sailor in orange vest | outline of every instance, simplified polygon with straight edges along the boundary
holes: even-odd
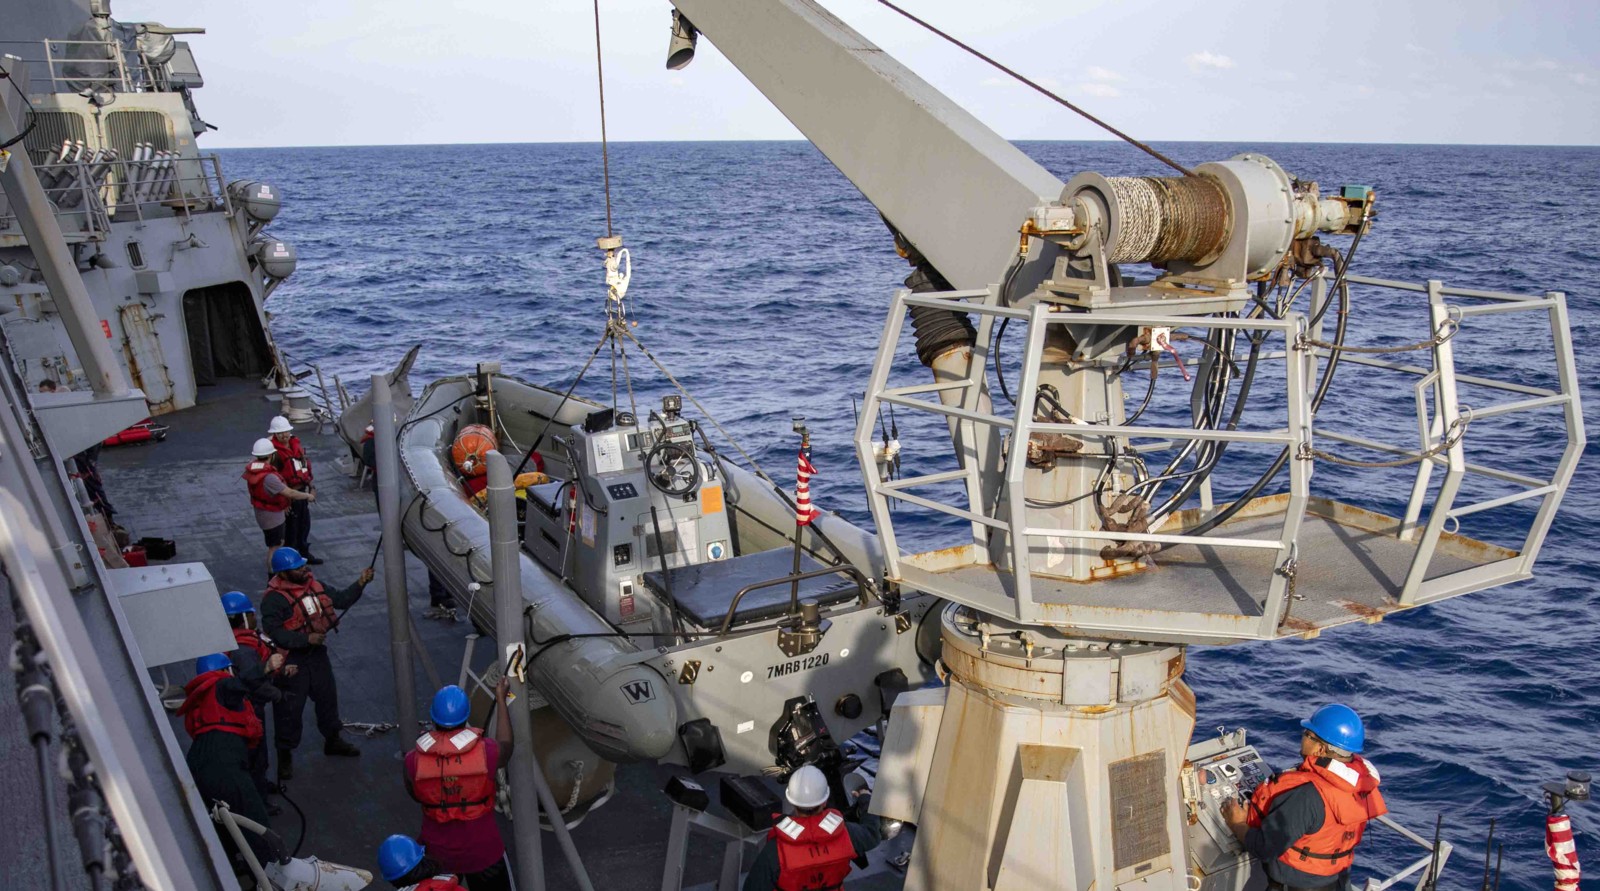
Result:
[[[1223,814],[1237,838],[1263,865],[1271,891],[1344,888],[1367,822],[1388,812],[1380,792],[1378,771],[1358,754],[1364,749],[1364,728],[1357,712],[1341,704],[1327,704],[1302,723],[1302,764],[1269,780],[1256,789],[1248,805],[1236,801],[1225,804]]]
[[[308,697],[314,702],[317,727],[324,739],[324,753],[333,756],[358,756],[361,751],[341,735],[343,723],[339,713],[336,681],[325,644],[327,635],[337,627],[341,611],[353,607],[374,575],[371,567],[366,568],[352,585],[343,589],[325,589],[306,566],[307,560],[291,547],[282,547],[273,553],[270,562],[273,575],[260,603],[261,625],[275,645],[288,651],[285,666],[296,666],[296,673],[283,682],[284,699],[274,708],[279,782],[292,779],[292,753],[301,740],[304,706]]]
[[[784,797],[794,809],[792,814],[781,817],[768,834],[769,842],[758,854],[742,886],[743,891],[831,891],[841,888],[853,862],[878,845],[881,839],[877,818],[848,820],[839,810],[828,807],[830,791],[826,776],[816,766],[806,765],[794,771],[787,784]],[[855,815],[865,814],[868,795],[859,796],[852,810]]]
[[[273,682],[279,678],[292,676],[298,671],[295,666],[284,666],[286,651],[272,647],[270,640],[262,636],[257,629],[257,611],[246,594],[231,590],[221,596],[221,605],[228,618],[237,647],[230,655],[236,676],[256,684],[249,698],[253,712],[264,723],[267,704],[281,701],[283,693]],[[272,787],[266,778],[268,765],[267,746],[249,748],[247,766],[265,800]],[[281,811],[268,800],[267,805],[270,814],[275,816]]]
[[[284,480],[294,489],[314,495],[315,488],[310,460],[287,418],[279,414],[269,423],[268,434],[277,454],[281,460],[280,467]],[[321,565],[323,561],[309,551],[309,535],[311,520],[309,506],[311,499],[294,500],[287,511],[284,543],[301,553],[311,565]]]
[[[435,728],[419,737],[413,750],[405,755],[404,774],[407,792],[423,806],[423,823],[418,839],[445,870],[460,875],[473,891],[510,891],[510,872],[505,857],[505,847],[494,813],[497,769],[508,764],[513,747],[511,724],[507,712],[508,682],[503,678],[496,690],[495,739],[485,739],[480,731],[467,725],[471,706],[464,690],[452,684],[437,691],[429,712]]]
[[[198,658],[195,665],[196,676],[185,685],[186,699],[177,711],[192,742],[185,757],[203,802],[209,809],[216,800],[225,801],[234,813],[269,827],[268,808],[247,768],[248,751],[261,745],[264,727],[247,700],[255,688],[266,683],[264,679],[253,682],[235,676],[229,656],[219,653]],[[262,864],[281,861],[285,856],[281,840],[271,833],[265,837],[246,832],[246,840]]]
[[[241,477],[246,481],[256,520],[263,533],[269,559],[274,551],[286,543],[286,520],[291,503],[315,501],[315,495],[291,487],[280,470],[282,460],[278,455],[271,439],[263,438],[255,442],[252,451],[253,459],[247,466]]]
[[[462,884],[459,876],[443,872],[436,861],[426,855],[425,848],[415,840],[402,834],[388,836],[379,848],[378,859],[380,874],[399,891],[468,891],[467,886]]]

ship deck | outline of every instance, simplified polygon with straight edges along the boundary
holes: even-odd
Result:
[[[176,562],[204,562],[221,591],[242,590],[258,599],[265,581],[265,551],[240,478],[250,447],[279,409],[273,396],[251,381],[227,381],[202,389],[198,406],[158,419],[171,427],[165,442],[105,449],[101,459],[102,475],[119,520],[134,537],[167,537],[176,541]],[[421,813],[401,784],[399,754],[415,736],[402,730],[367,738],[350,734],[363,753],[360,758],[325,758],[309,714],[288,793],[307,817],[303,854],[371,869],[380,840],[394,832],[416,833]],[[682,770],[660,765],[619,766],[614,796],[572,832],[593,884],[598,889],[660,887],[673,807],[662,791],[668,777]],[[312,507],[312,550],[326,561],[315,573],[330,584],[345,585],[374,560],[380,528],[373,491],[337,471],[334,461],[349,451],[330,426],[317,433],[304,424],[297,429],[318,473],[318,499]],[[339,685],[341,710],[345,721],[394,722],[395,710],[382,560],[375,581],[347,616],[329,647]],[[407,555],[407,585],[421,643],[447,684],[456,680],[471,623],[425,620],[427,577],[421,561]],[[689,850],[685,885],[715,882],[722,863],[721,845],[694,833]],[[546,833],[544,849],[548,888],[576,887],[552,836]],[[898,889],[902,879],[875,861],[873,868],[848,884],[853,889]],[[292,846],[301,827],[293,809],[286,806],[273,825]],[[493,658],[494,646],[477,647],[475,670]],[[187,667],[173,666],[170,680],[179,684],[190,676]],[[418,695],[430,690],[427,676],[418,670]],[[188,740],[176,720],[173,731],[184,746]],[[502,816],[502,830],[509,844],[512,829]]]

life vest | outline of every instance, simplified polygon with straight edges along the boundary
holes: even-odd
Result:
[[[293,614],[282,624],[285,629],[298,632],[303,630],[318,633],[328,633],[338,621],[332,599],[325,593],[322,584],[313,577],[308,578],[307,583],[299,584],[291,581],[281,574],[277,574],[269,581],[267,595],[278,593],[293,605]]]
[[[251,502],[256,509],[264,511],[281,512],[287,510],[290,500],[284,493],[272,494],[264,487],[267,477],[279,474],[269,463],[258,461],[249,464],[242,475],[248,485]]]
[[[285,481],[298,489],[312,482],[312,473],[309,460],[298,437],[291,437],[286,443],[273,438],[273,443],[277,453],[281,455]]]
[[[243,648],[247,647],[254,651],[260,660],[265,663],[275,651],[281,651],[281,648],[274,647],[268,639],[263,637],[256,629],[238,628],[232,629],[237,646]]]
[[[494,765],[489,763],[487,746],[481,744],[481,733],[473,728],[428,731],[418,738],[414,747],[418,755],[413,786],[415,797],[424,805],[424,818],[437,822],[465,821],[478,818],[491,811],[495,797]]]
[[[1355,755],[1349,763],[1328,759],[1305,759],[1299,768],[1284,773],[1259,786],[1252,796],[1247,821],[1250,827],[1259,827],[1275,797],[1307,783],[1313,785],[1322,798],[1325,816],[1321,829],[1297,839],[1279,858],[1280,862],[1301,872],[1321,876],[1337,876],[1352,868],[1354,852],[1360,842],[1368,821],[1388,812],[1379,788],[1379,774],[1369,762]]]
[[[423,880],[401,891],[466,891],[465,887],[461,884],[455,875],[437,875]]]
[[[844,879],[850,872],[851,862],[857,855],[841,814],[837,809],[828,809],[813,815],[791,815],[782,817],[767,835],[776,844],[780,870],[774,891],[831,891],[842,888]]]
[[[217,697],[215,687],[218,682],[231,675],[225,668],[199,675],[185,685],[187,698],[177,712],[184,717],[185,731],[194,739],[207,732],[226,732],[244,737],[249,748],[257,747],[263,737],[263,723],[246,701],[239,710],[226,708]]]

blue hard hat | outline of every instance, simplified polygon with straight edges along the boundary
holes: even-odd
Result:
[[[433,698],[430,710],[430,718],[436,726],[442,729],[460,726],[468,721],[470,706],[467,694],[457,685],[449,685],[440,689]]]
[[[223,653],[215,653],[198,658],[195,663],[195,673],[199,675],[231,667],[232,663],[230,657]]]
[[[296,549],[289,547],[280,547],[273,552],[271,559],[271,571],[275,573],[297,569],[305,566],[307,561]]]
[[[1362,720],[1354,710],[1342,704],[1335,703],[1321,707],[1308,719],[1301,721],[1301,726],[1329,745],[1348,752],[1359,753],[1364,749],[1365,735]]]
[[[256,612],[255,607],[244,593],[237,591],[231,591],[222,595],[221,603],[226,615],[230,616]]]
[[[423,858],[426,850],[419,843],[410,837],[402,834],[388,836],[380,846],[378,853],[378,863],[380,872],[385,881],[394,882],[416,868]]]

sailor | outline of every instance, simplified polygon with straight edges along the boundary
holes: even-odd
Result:
[[[263,724],[246,702],[256,687],[265,685],[265,679],[254,681],[236,676],[229,655],[218,653],[202,657],[195,662],[196,676],[184,687],[187,696],[177,713],[184,718],[184,728],[193,741],[185,757],[203,801],[209,807],[219,799],[238,815],[269,827],[268,807],[247,767],[249,749],[261,747]],[[246,832],[247,841],[261,863],[276,862],[284,857],[281,840],[271,833],[265,837]]]
[[[467,886],[461,884],[459,876],[442,872],[436,861],[426,855],[426,849],[414,839],[402,834],[396,834],[388,837],[380,846],[378,854],[379,873],[399,891],[466,891]]]
[[[314,495],[315,491],[310,460],[287,418],[280,415],[274,417],[268,428],[269,437],[282,461],[280,470],[286,483],[297,490]],[[310,565],[320,565],[324,562],[310,552],[308,542],[311,521],[309,507],[310,499],[296,499],[289,505],[285,527],[285,544],[302,554]]]
[[[249,698],[252,710],[264,726],[266,704],[282,701],[282,691],[272,682],[281,676],[291,676],[298,672],[296,666],[284,666],[286,652],[272,647],[271,642],[259,634],[257,611],[246,594],[232,590],[221,597],[221,603],[230,624],[237,648],[230,656],[236,676],[250,682],[269,681],[255,685]],[[267,746],[256,746],[248,750],[247,767],[264,799],[272,789],[266,777],[268,763]],[[269,802],[267,806],[271,815],[277,815],[278,809]]]
[[[435,728],[419,737],[413,750],[405,755],[404,774],[407,792],[423,806],[423,822],[418,838],[445,868],[461,875],[472,891],[510,889],[509,867],[505,859],[505,847],[494,812],[497,770],[509,764],[513,743],[510,720],[507,714],[508,683],[503,677],[496,689],[496,732],[494,740],[484,739],[481,731],[467,725],[471,705],[466,694],[459,686],[449,685],[436,692],[429,713]]]
[[[858,796],[849,820],[839,810],[828,807],[829,785],[823,772],[815,766],[805,765],[794,772],[786,785],[785,798],[793,808],[793,813],[780,819],[769,832],[769,843],[758,853],[742,887],[744,891],[830,891],[841,888],[853,861],[864,863],[864,854],[879,845],[881,837],[876,820],[857,820],[866,810],[868,795]]]
[[[292,753],[301,740],[304,705],[308,697],[314,702],[317,727],[324,739],[324,753],[333,756],[358,756],[361,751],[341,736],[342,722],[339,713],[336,682],[325,643],[327,634],[337,628],[341,611],[353,607],[374,575],[371,567],[364,569],[356,581],[347,588],[327,591],[306,567],[307,561],[293,548],[284,546],[273,553],[271,560],[272,577],[260,605],[261,625],[275,645],[288,650],[285,667],[293,666],[297,670],[282,683],[284,697],[275,709],[275,737],[278,760],[278,778],[281,783],[292,778]]]
[[[1358,754],[1364,749],[1364,727],[1356,712],[1343,704],[1329,704],[1318,709],[1310,718],[1302,721],[1301,764],[1257,787],[1247,806],[1237,800],[1224,804],[1223,815],[1237,838],[1263,865],[1271,891],[1344,888],[1367,822],[1386,813],[1377,770]]]
[[[286,544],[286,520],[291,503],[315,501],[314,494],[296,490],[289,485],[280,469],[282,461],[271,439],[263,438],[256,441],[252,449],[252,459],[241,476],[247,483],[250,499],[258,525],[262,530],[269,558],[276,549]]]

